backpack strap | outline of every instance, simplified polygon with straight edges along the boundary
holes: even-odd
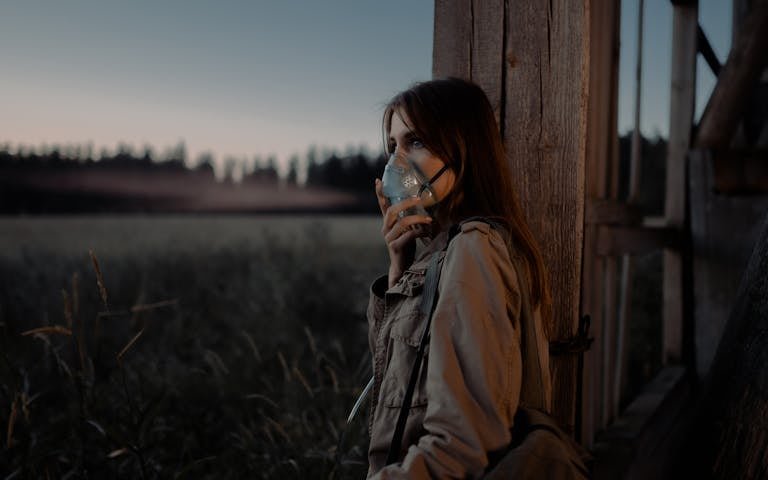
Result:
[[[440,272],[440,265],[443,255],[439,252],[435,252],[431,259],[426,275],[424,290],[420,307],[420,313],[427,318],[425,327],[422,333],[416,357],[413,364],[408,385],[402,403],[399,415],[390,446],[386,462],[387,465],[397,462],[399,457],[402,444],[402,439],[413,395],[420,371],[425,349],[428,343],[432,314],[436,304],[435,298]]]

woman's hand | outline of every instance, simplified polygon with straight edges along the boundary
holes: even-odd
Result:
[[[429,229],[423,228],[431,224],[433,218],[423,215],[416,215],[400,216],[401,212],[420,204],[421,200],[416,197],[405,200],[392,206],[383,194],[381,180],[377,178],[375,182],[375,189],[383,219],[381,232],[387,245],[390,259],[390,266],[388,276],[388,286],[392,287],[399,279],[407,267],[413,262],[415,251],[415,239],[428,234]]]

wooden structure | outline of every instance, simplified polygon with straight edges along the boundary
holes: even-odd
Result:
[[[433,63],[433,76],[456,76],[470,79],[484,88],[495,109],[512,168],[516,188],[535,234],[542,240],[545,260],[550,267],[554,301],[553,310],[558,338],[570,338],[578,327],[584,206],[584,187],[588,76],[588,11],[585,3],[562,0],[547,2],[532,2],[525,0],[492,0],[480,2],[447,0],[437,0],[435,4],[435,37]],[[573,430],[576,421],[575,400],[577,393],[577,356],[553,357],[552,363],[554,413],[565,427]]]
[[[620,2],[612,0],[435,0],[433,75],[469,78],[484,88],[496,110],[518,191],[534,231],[542,243],[552,279],[557,341],[573,338],[582,315],[591,315],[594,341],[580,368],[577,355],[553,356],[554,415],[597,455],[596,478],[646,478],[668,475],[676,439],[685,438],[700,381],[707,374],[728,315],[736,298],[736,288],[768,207],[768,76],[764,75],[768,59],[768,0],[734,0],[734,44],[726,62],[721,66],[699,24],[697,0],[672,0],[673,30],[669,141],[667,154],[664,216],[644,219],[632,203],[620,199],[617,120]],[[632,316],[620,294],[622,273],[628,279],[629,255],[663,250],[662,371],[622,412],[618,408],[623,373],[623,333]],[[719,80],[698,126],[694,122],[697,54],[701,54]],[[763,105],[751,113],[748,105]]]

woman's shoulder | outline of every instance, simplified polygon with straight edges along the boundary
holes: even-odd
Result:
[[[505,227],[501,224],[489,220],[479,219],[470,219],[453,226],[449,236],[448,252],[453,251],[459,253],[508,253],[500,256],[507,257],[511,254],[507,239],[507,233]]]
[[[497,280],[499,275],[503,277],[514,276],[514,270],[503,228],[483,220],[469,220],[457,225],[452,233],[452,237],[449,242],[445,259],[444,272],[455,281],[467,282]]]

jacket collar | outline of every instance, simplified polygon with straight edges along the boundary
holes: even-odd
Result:
[[[414,270],[426,270],[430,259],[434,253],[438,253],[446,248],[448,241],[448,229],[443,229],[430,239],[428,238],[420,238],[423,248],[418,252],[412,265],[409,269]]]

